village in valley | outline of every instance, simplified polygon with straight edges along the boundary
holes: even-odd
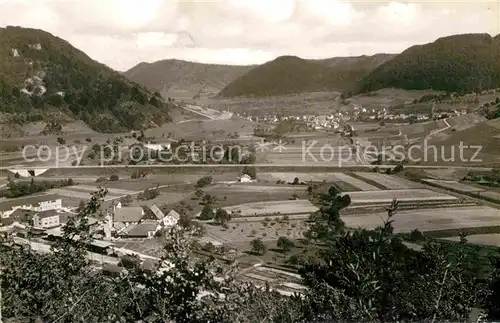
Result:
[[[309,255],[317,248],[314,230],[315,217],[323,212],[321,199],[348,197],[349,202],[342,206],[341,217],[347,227],[373,229],[380,226],[387,213],[386,208],[394,201],[398,201],[398,212],[393,224],[395,232],[405,238],[406,244],[417,251],[421,246],[423,235],[438,238],[442,241],[454,241],[462,231],[470,232],[469,241],[494,245],[500,243],[500,234],[493,229],[500,226],[500,191],[488,184],[496,180],[493,173],[486,169],[479,172],[458,167],[450,169],[431,162],[423,165],[401,158],[381,158],[362,149],[364,145],[384,147],[386,156],[397,145],[407,147],[424,139],[431,140],[480,126],[484,119],[475,113],[458,114],[410,124],[351,121],[349,117],[342,119],[344,127],[297,127],[297,122],[306,118],[284,119],[277,124],[273,121],[250,121],[233,114],[226,120],[226,112],[178,105],[185,129],[191,124],[214,126],[218,123],[241,124],[238,134],[202,130],[204,135],[195,133],[179,139],[157,135],[158,131],[123,135],[113,140],[101,138],[101,147],[111,142],[116,146],[125,140],[128,144],[125,156],[137,147],[150,152],[136,162],[108,157],[106,166],[88,162],[88,155],[76,165],[53,168],[35,167],[31,170],[13,165],[6,171],[5,196],[1,202],[1,230],[17,246],[28,246],[35,252],[50,252],[52,243],[63,238],[64,225],[77,215],[86,200],[103,189],[100,208],[89,220],[93,240],[87,247],[89,260],[109,274],[119,274],[132,261],[149,268],[159,261],[164,237],[175,227],[193,229],[194,257],[214,257],[224,265],[237,263],[240,270],[238,279],[252,282],[258,286],[268,285],[286,296],[301,293],[304,288],[294,268],[300,258]],[[333,147],[326,161],[320,144],[307,150],[313,160],[304,160],[303,145],[312,138],[319,143]],[[160,157],[180,153],[186,158],[169,167]],[[23,193],[23,188],[38,182],[46,186],[34,193]],[[280,152],[278,140],[285,143]],[[222,149],[213,156],[215,146]],[[230,160],[230,151],[238,160]],[[248,122],[254,124],[253,130],[247,127]],[[213,159],[203,160],[202,156],[209,156]]]

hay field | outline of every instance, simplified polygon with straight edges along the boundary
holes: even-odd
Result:
[[[408,190],[397,190],[373,191],[345,192],[351,197],[352,204],[367,203],[391,203],[394,198],[401,202],[409,202],[428,201],[432,200],[437,201],[450,201],[457,200],[459,198],[425,189],[410,189]]]
[[[300,181],[307,182],[311,181],[314,182],[321,182],[325,181],[328,183],[333,183],[341,179],[336,175],[339,173],[312,173],[290,172],[260,172],[256,175],[259,181],[264,181],[275,182],[281,180],[287,182],[292,182],[296,176]]]
[[[424,232],[431,231],[495,226],[500,226],[500,210],[484,206],[471,206],[469,207],[441,208],[435,209],[411,210],[398,212],[393,218],[394,222],[393,224],[395,232],[411,232],[414,228]],[[382,224],[382,219],[387,219],[387,212],[382,212],[368,215],[350,216],[343,216],[342,218],[347,227],[356,228],[374,229]]]
[[[227,212],[237,211],[241,211],[241,216],[265,215],[266,214],[279,214],[283,215],[290,214],[296,214],[313,213],[319,209],[308,200],[285,200],[283,201],[272,201],[249,203],[245,203],[224,208]]]
[[[357,187],[363,191],[377,191],[381,190],[377,187],[367,183],[363,181],[343,173],[337,173],[337,177],[341,180],[346,182],[356,187]]]
[[[374,182],[385,187],[390,190],[411,189],[418,189],[423,187],[421,184],[396,176],[377,173],[369,172],[356,172],[355,174],[363,178]]]
[[[277,164],[313,166],[351,166],[363,164],[364,159],[351,152],[350,148],[345,146],[336,146],[326,145],[326,146],[318,144],[310,148],[306,143],[305,147],[295,146],[286,146],[281,151],[275,150],[276,146],[264,154],[265,161],[272,164]]]
[[[255,185],[249,184],[235,183],[233,184],[218,184],[204,188],[203,189],[204,192],[210,193],[215,191],[221,193],[246,193],[246,192],[250,193],[255,192],[262,193],[266,192],[275,193],[289,193],[290,195],[296,192],[306,192],[306,186],[278,185]]]

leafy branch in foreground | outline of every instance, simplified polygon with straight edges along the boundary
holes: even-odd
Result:
[[[499,277],[497,270],[492,278],[480,279],[468,268],[470,260],[464,250],[466,239],[462,239],[452,257],[442,243],[427,239],[421,252],[409,249],[398,236],[393,234],[398,204],[395,200],[388,209],[388,216],[383,225],[373,230],[349,230],[338,217],[329,225],[340,225],[344,229],[321,240],[324,244],[315,257],[304,257],[299,265],[304,284],[309,288],[300,296],[283,296],[267,286],[261,288],[235,281],[236,264],[226,265],[216,263],[214,259],[193,259],[191,251],[192,233],[178,227],[165,235],[163,253],[152,270],[147,270],[137,262],[131,262],[119,276],[106,276],[89,261],[85,246],[92,238],[92,227],[88,219],[100,212],[99,204],[107,191],[101,190],[93,195],[90,201],[79,209],[79,214],[67,224],[63,231],[63,239],[54,243],[51,253],[37,254],[26,248],[11,248],[5,244],[1,244],[0,263],[2,274],[2,309],[4,317],[28,322],[38,320],[46,322],[301,322],[348,321],[420,321],[467,320],[472,308],[483,304],[491,318],[498,318]]]

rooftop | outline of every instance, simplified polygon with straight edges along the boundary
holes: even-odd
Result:
[[[163,219],[165,216],[165,215],[157,205],[158,204],[153,204],[150,208],[150,209],[157,218],[159,220]]]
[[[157,229],[159,225],[156,221],[150,220],[146,220],[136,225],[131,225],[124,229],[120,234],[125,236],[134,237],[147,237],[149,232],[155,232]]]
[[[179,213],[174,210],[171,210],[167,215],[167,217],[171,217],[177,220],[181,219],[180,218],[180,217]]]
[[[59,216],[59,212],[56,210],[46,210],[48,211],[44,211],[36,213],[36,216],[40,219],[48,218],[51,217],[55,216]]]
[[[61,196],[54,194],[43,194],[39,195],[18,198],[10,199],[6,201],[0,203],[0,211],[9,211],[14,207],[28,205],[37,205],[41,202],[49,201],[53,201],[58,199],[62,199]]]

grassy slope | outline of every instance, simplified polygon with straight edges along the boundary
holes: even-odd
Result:
[[[259,66],[240,66],[205,64],[184,61],[173,59],[164,60],[151,63],[141,63],[125,72],[124,75],[154,91],[158,91],[165,95],[175,96],[184,94],[188,97],[198,95],[213,95],[222,90],[222,96],[233,96],[233,92],[244,95],[266,96],[305,92],[313,92],[335,88],[343,88],[362,77],[379,65],[394,57],[392,54],[378,54],[373,56],[345,57],[339,57],[317,60],[307,60],[289,56],[280,57],[275,60]],[[275,89],[270,91],[269,87]]]
[[[432,43],[412,47],[377,68],[357,84],[354,89],[354,93],[363,93],[389,87],[408,89],[430,89],[466,93],[489,88],[494,88],[500,86],[500,62],[497,58],[500,53],[500,39],[486,34],[465,34],[441,38]]]
[[[437,147],[438,151],[437,162],[432,149],[428,149],[428,161],[420,164],[462,165],[475,166],[496,164],[500,163],[500,119],[495,119],[479,123],[471,127],[461,131],[450,132],[443,138],[437,138],[433,139],[427,143],[427,147],[433,145]],[[481,150],[478,156],[474,157],[476,150],[475,148],[464,149],[463,156],[465,161],[461,161],[459,143],[463,143],[464,146],[480,146]],[[446,160],[454,155],[454,162],[442,162],[441,151],[443,149]],[[476,159],[482,159],[482,162],[468,161],[473,157]],[[424,157],[423,152],[420,157]]]
[[[64,40],[41,30],[17,27],[0,28],[0,111],[9,114],[17,122],[48,120],[48,111],[52,122],[55,114],[64,119],[81,119],[96,129],[102,131],[117,131],[156,125],[168,120],[167,104],[153,98],[153,96],[139,85],[129,81],[119,73],[93,60]],[[27,84],[27,80],[35,80],[35,85],[40,85],[47,89],[45,93],[37,95],[22,94],[23,88],[33,92],[34,86]],[[64,93],[63,97],[57,93]]]

